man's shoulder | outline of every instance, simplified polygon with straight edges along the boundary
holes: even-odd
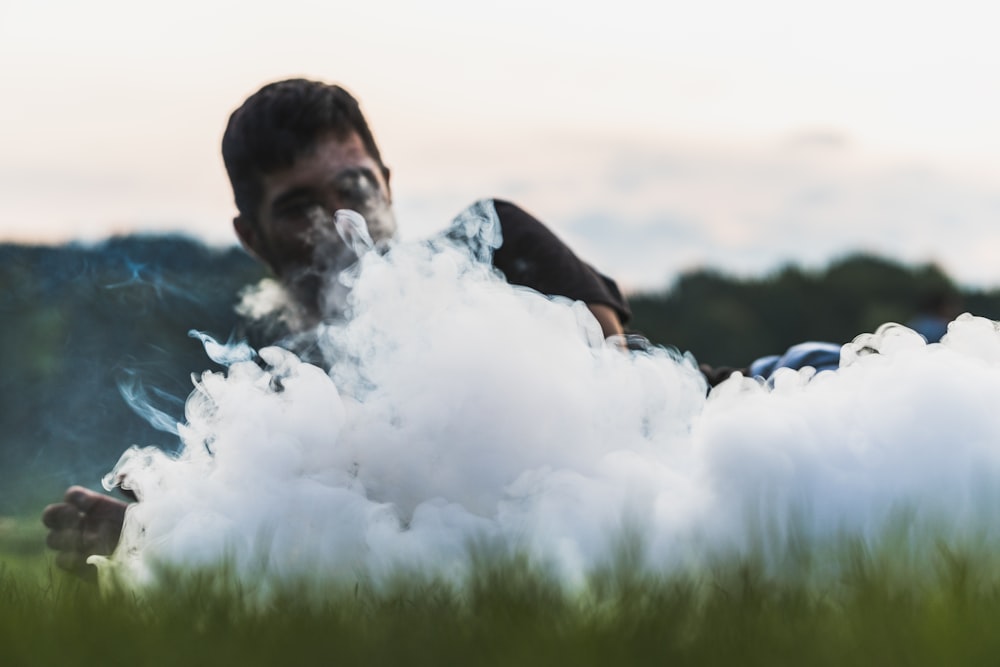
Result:
[[[548,226],[543,223],[533,214],[511,201],[498,198],[483,198],[476,201],[463,209],[453,220],[447,235],[475,246],[485,240],[497,254],[492,259],[503,263],[503,257],[512,254],[521,255],[527,252],[547,251],[562,253],[572,253],[569,249]]]
[[[498,217],[502,223],[522,224],[531,225],[539,225],[544,227],[544,224],[535,216],[516,204],[504,199],[493,198],[488,200],[492,203]]]
[[[537,222],[537,219],[519,206],[508,200],[497,198],[491,198],[487,200],[493,204],[498,216],[522,217],[531,218]]]
[[[508,200],[499,198],[487,198],[476,202],[470,208],[486,204],[492,207],[496,214],[496,218],[501,230],[504,245],[510,246],[526,241],[530,241],[534,243],[562,243],[557,238],[554,232],[536,216],[518,205]]]
[[[612,307],[618,314],[622,322],[629,321],[630,313],[627,303],[614,281],[594,269],[582,260],[548,227],[532,214],[508,200],[493,198],[478,201],[473,207],[487,206],[495,212],[502,238],[492,257],[493,265],[502,272],[510,283],[529,287],[546,295],[561,296],[591,304],[603,304]]]

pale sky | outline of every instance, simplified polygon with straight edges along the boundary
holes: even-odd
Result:
[[[234,211],[218,148],[227,116],[248,94],[274,79],[301,75],[343,84],[360,98],[392,173],[395,201],[404,238],[417,238],[441,229],[456,212],[480,196],[505,196],[537,214],[589,261],[630,288],[663,286],[680,271],[704,264],[739,273],[760,273],[790,260],[814,266],[853,249],[871,250],[909,261],[936,260],[965,284],[1000,285],[1000,84],[1000,52],[995,35],[1000,6],[991,2],[926,3],[880,0],[815,3],[788,0],[673,2],[464,2],[191,1],[164,3],[1,0],[0,25],[0,241],[96,240],[120,232],[181,230],[217,244],[234,242],[229,223]]]

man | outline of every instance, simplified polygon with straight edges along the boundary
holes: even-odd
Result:
[[[248,251],[268,266],[294,294],[296,302],[306,308],[305,318],[315,320],[324,309],[320,287],[324,276],[338,271],[354,258],[331,227],[333,212],[347,208],[363,214],[375,244],[386,244],[396,232],[389,172],[355,98],[338,86],[297,79],[266,85],[232,114],[221,146],[239,212],[233,223],[237,234]],[[622,334],[622,323],[629,318],[628,306],[614,283],[581,261],[541,223],[509,202],[495,201],[504,242],[494,255],[494,263],[512,284],[528,286],[544,294],[563,296],[586,303],[607,336]]]
[[[271,269],[292,297],[288,306],[293,309],[297,326],[305,329],[329,311],[326,277],[345,268],[353,259],[351,251],[332,227],[335,210],[350,209],[363,214],[375,245],[387,244],[396,232],[389,173],[357,101],[341,87],[296,78],[267,85],[249,98],[230,118],[221,144],[238,211],[233,226],[245,249]],[[586,303],[607,338],[621,333],[631,312],[614,282],[588,266],[539,221],[509,202],[493,201],[504,240],[493,256],[493,263],[511,283],[529,287],[548,295],[566,297]],[[86,557],[111,553],[118,542],[127,504],[80,487],[71,487],[62,502],[45,508],[42,520],[50,530],[46,543],[58,552],[57,565],[84,575],[93,574]]]

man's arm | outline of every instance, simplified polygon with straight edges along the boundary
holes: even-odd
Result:
[[[623,335],[624,331],[617,312],[609,306],[599,303],[589,303],[586,305],[600,325],[605,338],[609,338],[616,335]]]
[[[550,296],[561,296],[585,303],[600,325],[605,337],[623,334],[623,327],[630,315],[629,305],[613,280],[601,274],[577,257],[574,252],[538,219],[511,203],[501,200],[492,200],[501,226],[503,242],[493,255],[493,265],[502,272],[510,283],[525,286]]]
[[[80,486],[73,486],[66,491],[63,502],[50,505],[43,511],[42,520],[49,530],[46,542],[49,547],[57,551],[56,562],[59,567],[87,578],[95,576],[95,568],[85,562],[90,555],[110,555],[118,544],[128,504],[111,497],[96,493]]]

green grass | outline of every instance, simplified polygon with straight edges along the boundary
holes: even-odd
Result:
[[[96,588],[55,571],[41,545],[44,535],[31,521],[0,521],[0,665],[284,665],[288,664],[439,665],[994,665],[1000,655],[1000,576],[996,557],[987,549],[957,549],[932,540],[905,555],[888,538],[880,546],[848,539],[798,562],[820,563],[840,574],[821,583],[802,566],[796,574],[769,572],[749,558],[718,561],[699,571],[667,577],[636,573],[626,549],[617,563],[593,575],[584,589],[568,592],[521,559],[482,559],[462,591],[407,575],[378,595],[362,585],[306,591],[291,587],[261,606],[219,572],[171,573],[163,586],[139,595],[126,590],[99,596]]]

